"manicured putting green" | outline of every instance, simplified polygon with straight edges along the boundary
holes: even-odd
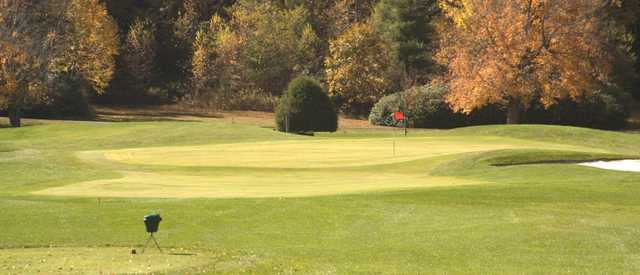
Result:
[[[450,136],[446,137],[426,137],[363,139],[321,139],[191,146],[160,147],[80,152],[79,156],[87,162],[110,164],[118,169],[122,176],[118,178],[94,180],[40,190],[34,193],[41,195],[100,197],[218,198],[267,197],[298,197],[379,191],[481,184],[485,182],[458,178],[433,176],[428,172],[439,164],[459,154],[503,149],[536,148],[588,151],[593,149],[580,147],[489,136],[463,137]]]
[[[130,164],[181,166],[234,167],[295,168],[316,168],[366,166],[371,165],[395,163],[442,155],[516,148],[544,146],[554,148],[559,146],[550,144],[512,140],[504,138],[481,137],[429,137],[386,139],[346,139],[295,141],[284,141],[175,147],[160,147],[106,151],[100,152],[109,160]],[[572,148],[579,151],[584,148]]]
[[[187,253],[180,251],[161,254],[150,249],[144,254],[133,255],[130,248],[116,247],[101,247],[97,248],[77,247],[67,248],[43,248],[9,249],[0,250],[0,273],[7,274],[133,274],[146,274],[171,271],[178,272],[184,270],[193,270],[198,271],[198,267],[209,264],[212,260],[210,255],[198,253]]]

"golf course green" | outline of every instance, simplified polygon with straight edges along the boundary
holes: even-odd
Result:
[[[58,122],[37,121],[23,128],[0,128],[0,274],[47,273],[71,274],[130,273],[266,273],[501,274],[636,274],[640,272],[640,173],[610,171],[576,165],[583,161],[640,158],[640,134],[613,132],[570,127],[533,125],[472,127],[449,130],[412,130],[407,137],[392,129],[350,129],[307,136],[287,134],[251,125],[222,122]],[[147,237],[141,218],[152,211],[164,217],[156,236],[165,251],[164,255],[150,247],[144,255],[139,253]]]

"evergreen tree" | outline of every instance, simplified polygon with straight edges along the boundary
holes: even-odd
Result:
[[[402,69],[406,79],[404,85],[407,88],[416,84],[422,84],[427,81],[428,74],[433,71],[434,65],[432,58],[432,51],[435,32],[431,22],[438,13],[438,7],[437,0],[381,0],[377,5],[373,16],[375,28],[391,47],[391,53],[398,66]]]

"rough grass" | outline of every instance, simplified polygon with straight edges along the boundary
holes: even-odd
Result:
[[[220,272],[239,273],[361,273],[536,274],[636,274],[640,272],[640,216],[640,174],[602,170],[565,163],[494,166],[500,164],[627,157],[639,157],[640,135],[553,126],[492,126],[443,131],[413,131],[409,140],[387,130],[352,130],[312,137],[291,136],[256,127],[218,122],[152,122],[144,123],[64,123],[35,125],[19,129],[0,129],[0,253],[4,266],[35,262],[46,274],[72,256],[79,262],[110,258],[104,268],[87,268],[85,273],[124,273],[138,271],[122,263],[132,256],[117,247],[139,247],[147,238],[140,218],[151,211],[158,212],[164,217],[157,237],[166,249],[194,251],[207,259],[184,258],[188,263],[178,267],[180,259],[161,258],[159,271],[170,273]],[[379,156],[393,139],[411,142],[396,160]],[[318,152],[322,155],[300,154],[291,159],[282,158],[288,145]],[[75,257],[73,247],[79,252],[97,248],[105,257]],[[84,190],[85,194],[34,195],[55,190]],[[180,192],[197,193],[204,197],[231,191],[246,193],[224,194],[225,198],[194,198]],[[361,150],[340,152],[350,144],[362,144]],[[118,159],[123,152],[135,152],[134,157]],[[223,158],[234,160],[237,166],[229,167]],[[184,159],[175,160],[182,150],[187,152]],[[44,254],[50,264],[37,263]],[[36,273],[34,271],[10,271],[4,273]],[[272,161],[258,166],[260,158]],[[210,156],[223,151],[226,157]],[[233,144],[225,151],[220,144]],[[275,150],[268,158],[264,151]],[[71,272],[67,263],[62,270]],[[257,191],[261,196],[246,194]],[[166,259],[176,268],[168,267]]]

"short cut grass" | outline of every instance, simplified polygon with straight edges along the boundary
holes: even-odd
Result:
[[[581,274],[640,274],[638,230],[640,222],[639,174],[596,169],[567,162],[596,159],[639,158],[640,135],[566,127],[529,125],[477,127],[443,131],[411,131],[408,138],[387,129],[347,130],[335,133],[318,133],[314,137],[291,135],[253,126],[216,122],[83,123],[78,122],[56,122],[0,131],[0,273],[198,273],[365,273],[540,274],[574,273]],[[163,217],[157,237],[162,247],[173,254],[130,255],[130,249],[139,249],[147,238],[141,218],[150,212],[160,213]]]

